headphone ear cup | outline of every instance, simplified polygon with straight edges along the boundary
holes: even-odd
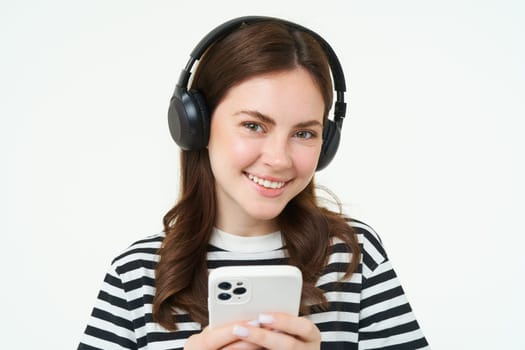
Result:
[[[317,171],[324,169],[331,161],[334,157],[337,151],[340,141],[340,136],[341,134],[340,129],[336,123],[332,120],[327,120],[326,124],[323,129],[323,143],[316,170]]]
[[[188,90],[181,88],[177,88],[170,102],[168,113],[168,119],[170,134],[179,147],[184,150],[198,150],[206,147],[209,139],[209,129],[210,119],[206,102],[204,98],[200,92],[196,90]]]

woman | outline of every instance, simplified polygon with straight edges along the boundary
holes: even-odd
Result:
[[[309,30],[291,23],[269,18],[246,18],[228,22],[219,35],[214,31],[199,44],[204,54],[195,72],[190,91],[185,91],[192,60],[182,75],[170,108],[170,129],[181,149],[181,195],[177,204],[164,217],[164,233],[135,243],[114,260],[100,293],[79,349],[263,349],[419,349],[428,347],[377,235],[364,224],[322,207],[317,202],[313,178],[315,171],[329,163],[338,145],[327,151],[325,146],[335,137],[328,128],[341,126],[328,119],[333,93],[330,71],[334,76],[334,83],[339,84],[337,61],[326,42]],[[298,266],[304,276],[300,316],[275,313],[262,314],[257,320],[244,320],[213,328],[207,327],[207,276],[209,270],[222,265],[286,264]]]

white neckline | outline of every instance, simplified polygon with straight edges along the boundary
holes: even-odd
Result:
[[[214,227],[209,243],[214,246],[229,251],[244,253],[254,253],[265,252],[279,249],[283,247],[282,235],[280,231],[258,236],[240,236],[226,232]]]

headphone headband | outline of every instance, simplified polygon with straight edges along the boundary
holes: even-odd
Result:
[[[321,45],[327,56],[332,74],[334,89],[336,92],[336,100],[334,110],[334,120],[339,126],[345,116],[346,110],[346,104],[344,100],[344,94],[346,91],[346,84],[343,70],[339,60],[335,52],[327,41],[315,32],[305,27],[295,23],[274,17],[260,16],[245,16],[232,19],[218,26],[201,39],[190,54],[190,58],[181,73],[177,85],[187,89],[192,67],[196,61],[200,59],[206,50],[215,42],[239,28],[243,24],[248,24],[269,21],[275,21],[290,27],[306,33],[310,35]]]
[[[277,21],[287,26],[309,34],[315,38],[321,45],[327,54],[332,71],[335,90],[339,92],[346,92],[346,85],[343,71],[340,63],[334,51],[327,41],[315,32],[305,27],[295,23],[273,17],[257,16],[245,16],[230,20],[218,26],[210,32],[203,38],[200,41],[192,51],[190,55],[190,60],[188,63],[191,67],[196,60],[199,60],[208,47],[209,47],[215,42],[237,29],[244,23],[248,24],[267,21]]]

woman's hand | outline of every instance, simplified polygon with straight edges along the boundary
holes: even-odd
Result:
[[[319,329],[309,320],[301,317],[293,316],[282,313],[269,313],[260,315],[257,321],[234,323],[219,327],[213,328],[206,327],[201,333],[191,336],[186,343],[184,349],[187,350],[216,350],[220,349],[225,350],[258,350],[262,349],[277,350],[295,349],[312,350],[319,350],[321,338]],[[255,325],[256,322],[259,326]]]
[[[243,340],[242,346],[251,345],[259,346],[265,349],[274,350],[299,349],[308,350],[316,350],[320,349],[320,345],[321,337],[319,329],[309,320],[305,318],[279,313],[261,314],[258,320],[260,327],[253,326],[251,324],[242,324],[234,325],[231,331],[236,337],[236,339]],[[224,347],[225,350],[242,349],[237,347],[237,343]]]
[[[238,329],[235,327],[249,327],[247,321],[242,323],[234,323],[219,327],[212,328],[206,327],[201,333],[195,334],[189,337],[184,347],[185,350],[216,350],[220,349],[237,350],[261,350],[260,346],[245,341],[241,339],[234,333],[234,329]]]

